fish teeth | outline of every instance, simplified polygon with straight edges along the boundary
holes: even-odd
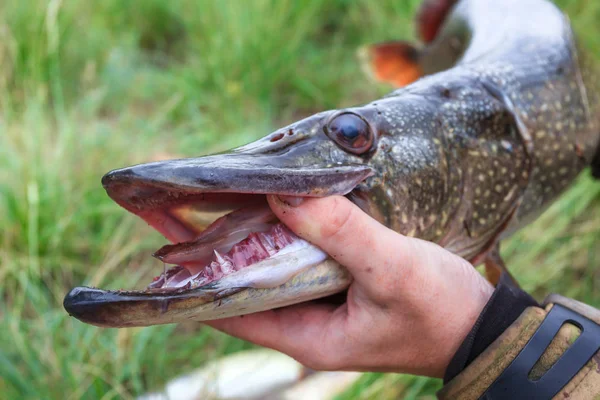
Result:
[[[227,262],[221,254],[215,249],[213,250],[215,257],[216,261],[220,264]]]
[[[212,271],[214,278],[219,279],[223,274],[222,269],[221,271],[221,266],[218,262],[214,261],[206,268],[210,268]]]
[[[220,264],[221,269],[224,274],[228,274],[236,271],[237,270],[231,261],[225,261],[224,263]]]
[[[216,261],[219,265],[221,269],[221,270],[224,274],[228,274],[236,271],[235,265],[229,260],[227,259],[222,255],[215,249],[214,252]]]
[[[266,250],[268,252],[269,256],[272,256],[277,253],[278,250],[275,248],[275,244],[270,235],[261,232],[261,233],[258,234],[258,239],[259,241]]]

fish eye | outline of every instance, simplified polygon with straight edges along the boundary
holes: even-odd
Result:
[[[366,152],[371,149],[374,139],[374,135],[368,124],[364,119],[357,115],[352,113],[343,113],[334,117],[325,125],[324,130],[327,136],[336,142],[343,150],[356,154],[361,154]]]

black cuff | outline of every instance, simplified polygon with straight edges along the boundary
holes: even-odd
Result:
[[[591,163],[591,172],[593,177],[597,179],[600,179],[600,142]]]
[[[529,294],[514,286],[508,274],[504,273],[494,292],[471,330],[450,362],[444,377],[444,385],[450,381],[459,374],[513,323],[527,307],[539,305]]]

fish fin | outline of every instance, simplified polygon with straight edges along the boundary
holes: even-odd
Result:
[[[443,24],[457,0],[425,0],[421,5],[417,14],[417,22],[416,24],[418,36],[426,43],[431,43],[437,36]]]
[[[508,270],[500,254],[499,248],[499,244],[496,244],[494,248],[488,253],[484,261],[485,265],[485,269],[486,275],[487,280],[495,286],[499,283],[500,279],[503,274],[507,274],[513,283],[517,288],[521,288],[517,281],[514,277]]]
[[[528,156],[531,157],[533,153],[533,140],[529,130],[522,119],[512,101],[510,98],[502,89],[492,82],[484,79],[481,83],[483,87],[489,94],[503,105],[505,109],[510,115],[514,121],[515,126],[523,144],[525,150]]]
[[[419,79],[423,74],[419,61],[419,50],[409,43],[402,41],[393,41],[365,46],[359,49],[358,53],[361,65],[365,72],[376,81],[388,83],[398,87],[403,87]]]
[[[500,247],[499,240],[501,235],[508,227],[515,217],[521,201],[518,201],[514,206],[506,218],[495,232],[481,253],[469,261],[475,266],[477,266],[482,262],[485,264],[486,276],[489,282],[496,286],[503,272],[506,273],[517,287],[520,287],[515,278],[511,275],[501,257],[499,249]]]
[[[391,84],[396,87],[404,87],[417,80],[425,74],[423,69],[421,51],[411,44],[404,41],[390,41],[361,47],[358,51],[359,58],[364,71],[376,81]],[[417,15],[416,27],[419,38],[426,44],[433,42],[457,0],[425,0],[422,4]]]

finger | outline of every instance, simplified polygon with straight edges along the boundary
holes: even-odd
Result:
[[[268,201],[273,211],[280,220],[298,235],[321,248],[341,264],[347,267],[356,280],[365,283],[372,282],[373,286],[394,278],[392,274],[400,272],[402,267],[412,263],[410,239],[392,231],[370,217],[347,199],[340,196],[321,198],[304,199],[301,204],[295,206],[275,196],[269,196]]]
[[[209,326],[231,335],[265,347],[271,348],[291,356],[303,364],[316,369],[333,369],[341,361],[335,357],[342,352],[340,348],[343,344],[343,334],[345,322],[344,306],[339,307],[334,305],[307,303],[253,314],[205,322]]]

